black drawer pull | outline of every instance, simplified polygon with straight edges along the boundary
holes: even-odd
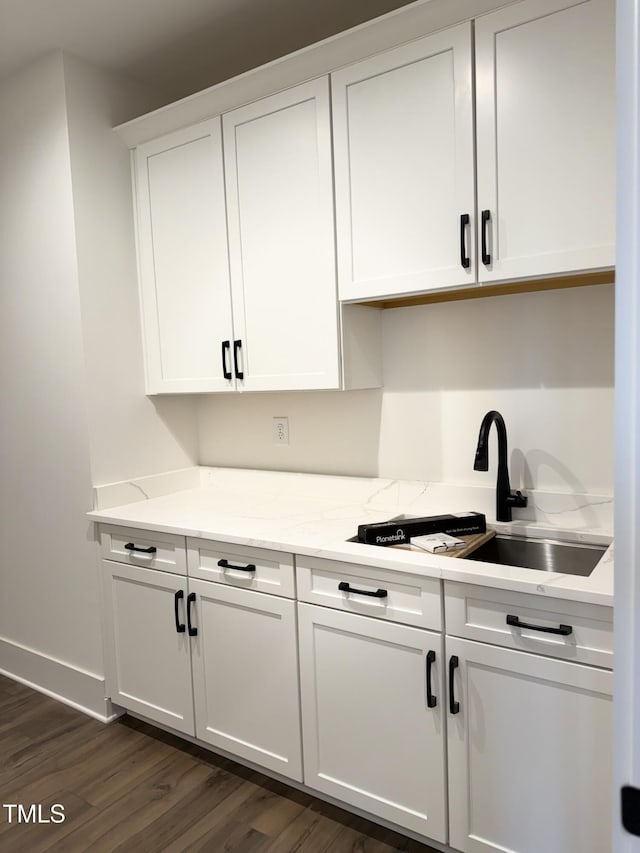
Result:
[[[187,618],[188,636],[197,636],[198,632],[197,628],[192,626],[191,617],[191,605],[195,602],[196,598],[196,593],[190,593],[187,597]]]
[[[432,674],[432,665],[436,659],[436,653],[432,650],[428,650],[426,657],[426,680],[427,702],[427,708],[435,708],[437,704],[437,697],[433,695],[432,690],[431,676]]]
[[[230,351],[230,340],[226,340],[222,342],[222,366],[223,376],[225,380],[232,380],[232,374],[227,365],[227,356]]]
[[[466,239],[467,229],[470,223],[470,214],[462,214],[460,217],[460,261],[461,265],[464,269],[468,269],[472,263],[466,247]]]
[[[571,625],[560,624],[558,628],[542,626],[521,622],[518,616],[508,615],[506,617],[506,624],[510,626],[538,631],[541,632],[565,636],[571,635],[573,630]]]
[[[185,633],[185,624],[180,622],[179,617],[179,601],[184,598],[184,590],[179,590],[175,592],[174,601],[174,614],[176,631],[179,633]]]
[[[449,708],[452,715],[459,713],[460,705],[455,699],[454,690],[454,678],[455,670],[459,665],[459,658],[455,655],[451,655],[449,662]]]
[[[125,550],[142,553],[149,554],[154,554],[157,552],[157,548],[155,546],[151,546],[146,548],[137,546],[133,543],[126,543],[124,546]]]
[[[379,588],[375,591],[362,590],[351,587],[348,582],[340,582],[338,587],[339,591],[379,598],[386,598],[388,594],[387,590]]]
[[[238,340],[234,340],[233,347],[234,369],[235,373],[235,377],[240,380],[244,380],[244,371],[239,369],[239,352],[242,347],[242,342],[239,338]]]
[[[488,228],[491,218],[491,211],[488,209],[482,211],[481,216],[481,240],[482,246],[481,251],[483,264],[487,265],[487,266],[491,264],[491,255],[488,249]]]
[[[242,566],[234,564],[230,564],[227,559],[222,559],[218,561],[218,566],[224,569],[229,569],[247,572],[256,572],[256,566],[253,564],[247,564],[246,566]]]

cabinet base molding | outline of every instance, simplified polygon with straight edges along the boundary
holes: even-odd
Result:
[[[195,737],[184,734],[164,725],[151,720],[137,713],[126,711],[127,715],[148,725],[212,753],[288,786],[294,790],[302,792],[322,801],[411,839],[426,845],[441,853],[460,853],[456,849],[415,832],[409,830],[369,812],[350,805],[340,800],[264,767],[219,748],[215,748]]]
[[[0,674],[20,683],[63,703],[104,723],[110,723],[124,713],[123,709],[112,704],[106,696],[105,679],[101,677],[50,657],[40,652],[28,648],[4,638],[0,638]]]
[[[383,310],[388,309],[462,300],[504,295],[607,284],[615,284],[615,270],[604,270],[595,272],[538,279],[521,280],[497,284],[474,285],[473,287],[402,296],[358,303],[365,306],[378,308]]]

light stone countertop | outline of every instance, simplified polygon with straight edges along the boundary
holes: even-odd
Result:
[[[529,519],[504,524],[494,523],[475,490],[419,482],[218,468],[186,469],[175,492],[143,499],[145,490],[136,482],[105,487],[115,495],[129,494],[124,487],[132,486],[132,502],[88,512],[93,521],[152,530],[359,564],[431,577],[608,606],[613,606],[613,546],[610,531],[602,527],[572,526]],[[357,533],[358,524],[383,521],[404,513],[417,516],[470,511],[486,512],[489,525],[501,531],[539,537],[608,545],[607,550],[589,577],[556,574],[389,547],[385,548],[345,541]],[[563,522],[561,513],[553,520]],[[105,499],[96,505],[108,505]]]

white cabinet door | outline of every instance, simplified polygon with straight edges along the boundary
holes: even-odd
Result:
[[[447,663],[456,655],[459,665],[453,672],[453,699],[460,704],[458,712],[448,716],[450,846],[465,853],[487,853],[494,850],[521,853],[607,853],[611,847],[612,673],[604,670],[446,636]]]
[[[199,739],[293,779],[302,782],[301,745],[297,658],[295,602],[275,596],[190,578],[189,590],[197,596],[192,606],[192,621],[199,632],[192,639],[192,654],[196,733]]]
[[[233,308],[240,390],[289,390],[339,387],[339,344],[335,273],[332,177],[328,81],[326,77],[296,87],[223,115],[226,184],[229,216],[229,244],[232,280]]]
[[[472,284],[476,283],[474,248],[475,222],[471,23],[443,31],[332,73],[339,293],[342,300],[353,300]]]
[[[445,798],[445,769],[441,634],[308,604],[298,604],[305,783],[311,787],[378,816],[439,841],[446,841]],[[438,704],[428,708],[428,681]]]
[[[478,207],[480,238],[479,281],[488,282],[610,267],[614,265],[615,207],[615,5],[613,0],[526,0],[479,18],[476,23],[476,78]],[[483,210],[490,217],[483,225]]]
[[[189,638],[184,628],[186,616],[186,578],[162,571],[103,561],[104,599],[106,615],[107,688],[110,698],[118,705],[189,735],[194,735],[193,706]]]
[[[224,181],[220,117],[139,146],[135,154],[135,162],[141,302],[148,393],[173,392],[209,392],[231,390],[234,386],[231,370],[233,333],[231,311]]]

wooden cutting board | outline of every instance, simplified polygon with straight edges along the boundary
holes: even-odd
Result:
[[[437,556],[445,556],[455,558],[464,558],[480,547],[496,535],[496,531],[492,529],[489,529],[484,533],[475,534],[466,536],[455,536],[466,543],[465,547],[443,551],[435,552]],[[410,544],[408,545],[397,545],[391,547],[427,554],[431,553]]]

